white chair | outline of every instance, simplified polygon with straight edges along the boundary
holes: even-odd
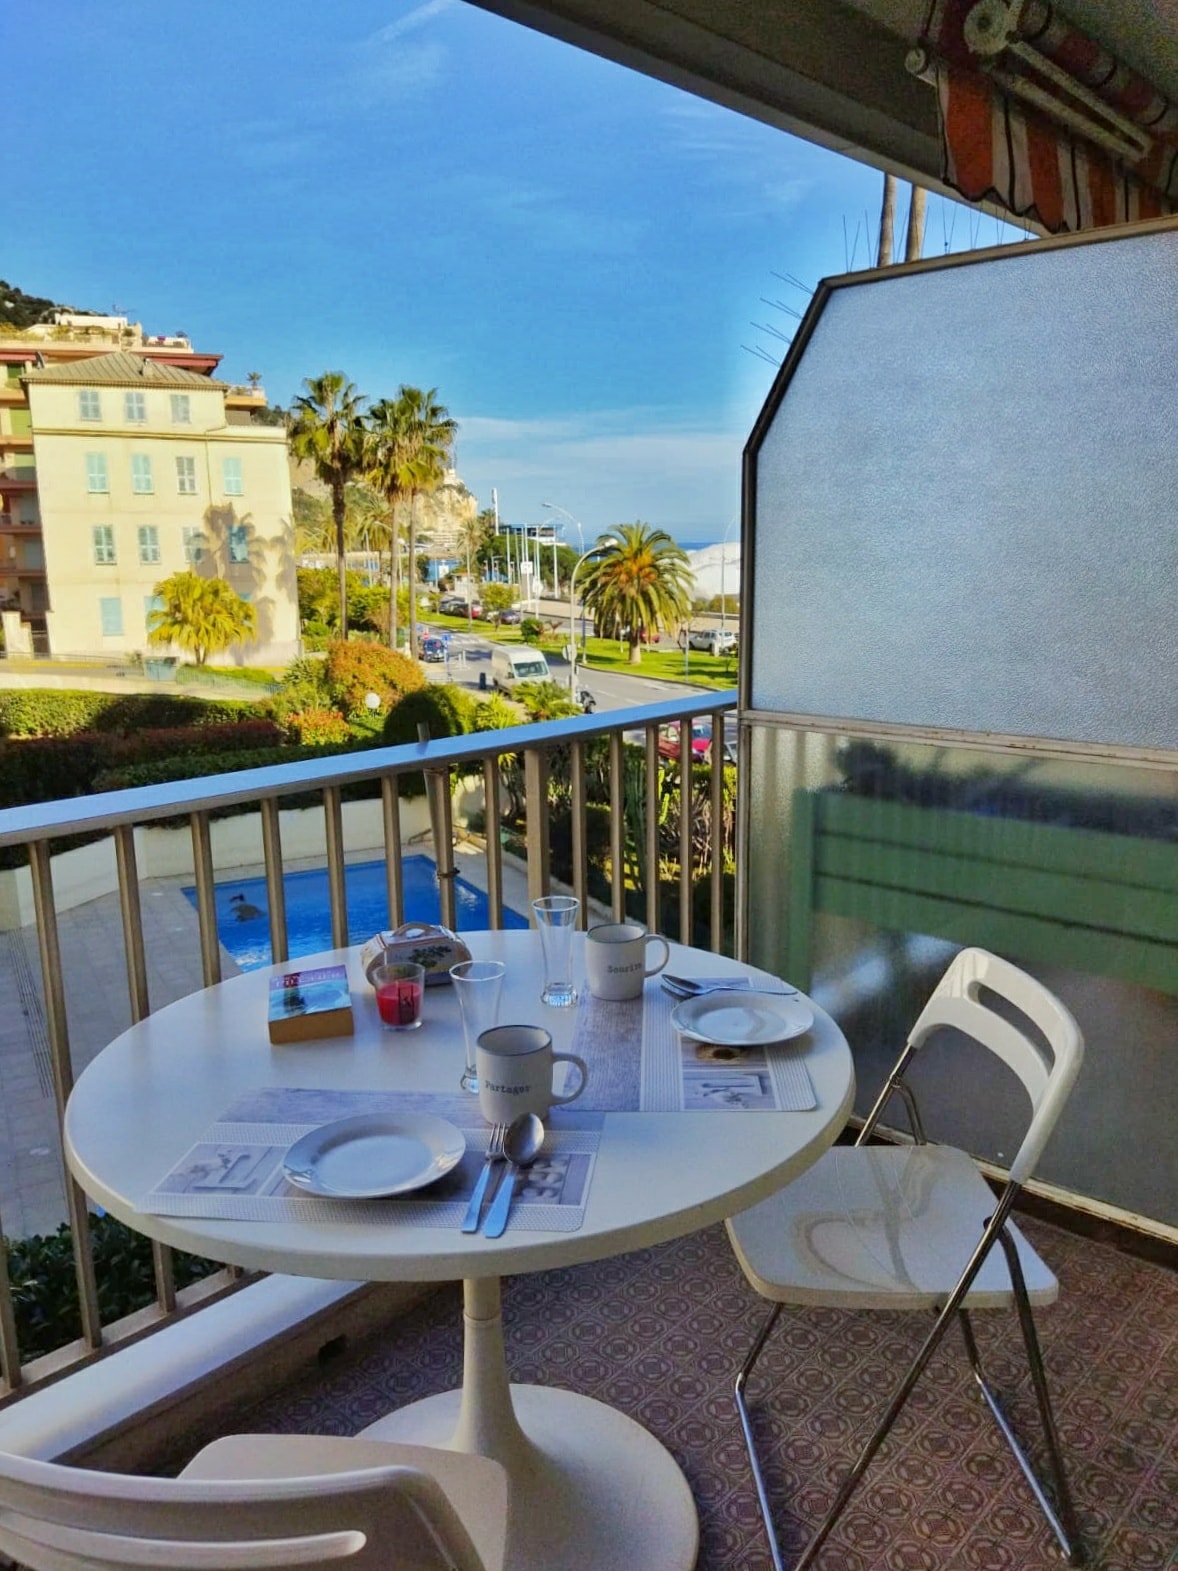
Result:
[[[726,1223],[731,1241],[746,1278],[774,1306],[736,1379],[736,1400],[775,1566],[784,1571],[746,1403],[746,1384],[785,1304],[877,1310],[917,1309],[938,1311],[933,1327],[795,1569],[810,1567],[950,1324],[958,1319],[977,1384],[1044,1511],[1069,1563],[1078,1564],[1077,1532],[1030,1306],[1054,1301],[1059,1283],[1008,1219],[1021,1188],[1032,1173],[1079,1071],[1083,1039],[1069,1011],[1043,986],[1013,965],[979,949],[966,949],[955,958],[919,1017],[854,1146],[834,1147],[788,1187]],[[1020,1079],[1029,1095],[1033,1116],[997,1198],[968,1154],[951,1147],[927,1144],[915,1099],[902,1077],[920,1048],[942,1027],[952,1027],[994,1052]],[[1044,1494],[983,1375],[968,1310],[1013,1307],[1018,1313],[1053,1476],[1056,1510]],[[901,1096],[907,1108],[915,1145],[865,1145],[893,1093]],[[1010,1004],[1049,1044],[1050,1058],[1031,1033],[995,1010],[983,990]]]
[[[205,1448],[176,1480],[103,1473],[0,1453],[0,1552],[34,1571],[252,1571],[262,1568],[331,1568],[335,1571],[502,1571],[507,1491],[505,1470],[493,1460],[423,1447],[336,1437],[247,1435],[227,1437]]]

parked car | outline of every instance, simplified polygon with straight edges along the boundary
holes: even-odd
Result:
[[[691,747],[694,762],[711,762],[712,728],[709,721],[693,721],[691,729]],[[660,756],[677,761],[680,756],[680,724],[673,723],[661,729],[657,746]],[[722,743],[722,751],[725,762],[735,764],[736,760],[735,749],[725,737]]]
[[[493,686],[509,694],[518,682],[551,681],[551,672],[544,655],[541,651],[528,647],[494,644],[492,651],[491,671]]]
[[[706,651],[714,655],[735,653],[737,646],[737,636],[735,632],[727,629],[705,628],[680,629],[678,642],[681,649],[689,648]]]
[[[470,604],[459,596],[447,595],[440,598],[438,606],[439,614],[477,619],[481,619],[483,615],[482,604],[477,600]]]
[[[502,625],[519,625],[522,621],[522,611],[517,607],[509,607],[495,614],[496,621]]]

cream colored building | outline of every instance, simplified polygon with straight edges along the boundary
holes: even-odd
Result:
[[[147,621],[158,582],[187,567],[204,576],[225,578],[258,612],[258,640],[219,657],[228,663],[281,664],[300,652],[292,513],[285,432],[281,426],[254,423],[250,407],[260,396],[154,354],[122,348],[78,356],[76,339],[69,359],[20,367],[21,401],[0,398],[0,449],[9,448],[0,525],[0,609],[8,649],[58,655],[127,654],[147,651]]]

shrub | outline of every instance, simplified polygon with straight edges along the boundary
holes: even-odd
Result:
[[[302,657],[290,663],[278,691],[271,701],[274,716],[283,724],[289,724],[289,718],[295,713],[332,707],[331,698],[325,662],[320,659]]]
[[[509,728],[525,723],[518,706],[496,691],[485,701],[475,702],[470,729],[474,732],[485,732]]]
[[[522,620],[520,626],[520,634],[522,641],[530,645],[539,645],[544,631],[543,623],[539,619],[528,617]]]
[[[17,1240],[0,1240],[6,1254],[16,1323],[17,1341],[23,1359],[29,1360],[70,1343],[80,1334],[79,1304],[70,1228],[64,1223],[54,1233]],[[155,1301],[152,1242],[113,1217],[91,1217],[91,1237],[97,1272],[99,1309],[104,1324],[119,1319]],[[182,1288],[220,1269],[215,1263],[178,1251],[173,1256],[177,1288]]]
[[[34,689],[0,692],[0,738],[71,736],[80,732],[127,733],[153,728],[234,723],[240,720],[268,717],[268,704],[237,700],[214,700],[171,693],[116,694]]]
[[[523,705],[530,719],[534,721],[547,721],[577,716],[582,713],[581,706],[572,699],[567,690],[553,680],[517,683],[514,690],[515,699]]]
[[[394,706],[404,695],[426,688],[426,679],[416,661],[403,654],[374,643],[337,641],[329,645],[325,663],[328,687],[333,705],[345,714],[363,709],[366,694],[375,692],[385,706]]]
[[[333,746],[350,741],[353,734],[347,721],[334,709],[318,707],[295,712],[288,716],[285,722],[289,741],[305,746]]]
[[[423,722],[428,726],[430,739],[435,739],[466,734],[472,729],[475,707],[474,702],[464,690],[451,684],[430,684],[403,697],[390,712],[384,724],[383,742],[387,747],[418,743],[418,725]],[[420,773],[401,776],[401,794],[408,797],[423,795],[425,788],[424,775]]]
[[[171,783],[176,781],[321,758],[324,752],[323,745],[290,745],[231,753],[169,759],[123,766],[103,771],[95,777],[93,790],[103,791]],[[374,744],[351,739],[332,748],[335,754],[369,750]],[[225,812],[256,810],[256,802],[247,802]],[[281,799],[283,807],[297,805],[285,796]],[[316,792],[312,799],[319,800]]]

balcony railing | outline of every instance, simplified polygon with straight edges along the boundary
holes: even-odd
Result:
[[[482,852],[490,927],[502,927],[504,916],[504,822],[514,804],[516,845],[524,861],[529,899],[547,893],[555,881],[581,898],[583,921],[593,900],[619,918],[629,913],[688,942],[721,951],[731,918],[731,793],[724,768],[704,770],[686,746],[670,761],[658,751],[667,725],[709,717],[718,746],[736,695],[715,694],[705,703],[676,701],[594,716],[57,801],[0,811],[0,846],[27,850],[58,1138],[74,1075],[53,856],[64,836],[113,839],[126,987],[132,1024],[152,1011],[135,831],[167,821],[187,825],[203,985],[219,982],[223,964],[214,904],[213,820],[231,810],[257,812],[268,900],[270,941],[275,964],[289,959],[281,812],[284,799],[312,793],[322,812],[333,946],[342,947],[372,935],[349,932],[345,879],[344,795],[352,786],[379,792],[389,918],[395,924],[405,920],[401,778],[424,773],[443,922],[456,926],[453,784],[473,777],[481,790],[485,827]],[[34,1360],[23,1361],[4,1253],[0,1248],[0,1403],[96,1356],[100,1350],[159,1326],[235,1279],[229,1271],[178,1292],[170,1249],[153,1245],[155,1306],[104,1325],[87,1198],[62,1166],[61,1175],[78,1288],[79,1334],[71,1344]],[[553,819],[569,828],[554,845]],[[605,827],[591,847],[590,823]],[[117,988],[117,960],[111,956],[111,986]],[[0,1235],[6,1198],[0,1189]]]

